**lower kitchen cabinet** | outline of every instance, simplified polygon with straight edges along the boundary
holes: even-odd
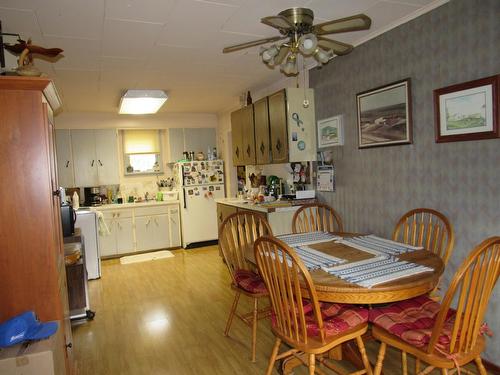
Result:
[[[137,216],[137,211],[135,220],[136,226],[136,238],[137,250],[140,251],[165,248],[170,247],[169,221],[168,214],[168,209],[165,207],[161,207],[166,213],[140,216]]]
[[[109,234],[99,235],[99,239],[101,256],[112,256],[125,253],[133,252],[135,247],[133,218],[133,209],[118,209],[116,210],[103,212],[104,220],[109,230]]]
[[[178,204],[170,204],[168,205],[153,205],[149,207],[139,207],[131,209],[123,209],[119,208],[112,210],[102,210],[104,218],[110,232],[108,235],[100,234],[99,239],[102,257],[111,257],[127,253],[131,253],[152,250],[179,247],[181,243],[179,209]]]

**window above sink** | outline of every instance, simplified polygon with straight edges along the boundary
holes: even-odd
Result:
[[[124,175],[153,174],[163,173],[163,168],[161,148],[161,130],[151,129],[146,130],[122,130],[124,157]]]

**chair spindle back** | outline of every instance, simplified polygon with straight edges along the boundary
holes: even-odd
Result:
[[[452,354],[457,352],[466,353],[473,349],[480,333],[483,329],[483,321],[490,297],[500,273],[500,237],[490,237],[477,246],[472,252],[456,273],[445,296],[439,312],[436,321],[428,348],[428,352],[432,352],[443,330],[448,312],[452,304],[456,299],[456,315],[452,327],[447,327],[451,332],[451,339],[448,352]]]
[[[293,233],[301,233],[318,231],[335,232],[342,232],[343,230],[342,220],[338,214],[332,207],[324,204],[316,203],[318,204],[310,204],[302,205],[296,212],[293,217],[292,224],[292,229]]]
[[[219,233],[219,245],[225,261],[234,282],[235,282],[234,275],[237,270],[246,270],[250,268],[245,258],[245,249],[252,249],[256,239],[264,235],[272,235],[272,231],[266,219],[261,215],[251,212],[237,212],[227,217],[220,226]]]
[[[407,212],[398,222],[393,233],[393,240],[416,246],[422,246],[426,249],[440,256],[446,266],[446,264],[452,252],[454,243],[454,234],[453,229],[447,218],[439,212],[432,209],[420,208]]]
[[[303,294],[300,285],[301,281],[305,284],[309,299],[312,304],[313,312],[320,333],[319,337],[324,343],[325,337],[321,313],[315,289],[309,272],[295,252],[283,242],[273,237],[265,236],[258,239],[255,243],[255,257],[260,274],[264,281],[269,293],[275,321],[274,329],[279,336],[292,343],[294,347],[300,348],[308,343],[307,326],[302,301]]]

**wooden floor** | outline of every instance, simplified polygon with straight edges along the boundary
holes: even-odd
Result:
[[[235,318],[229,337],[223,337],[224,326],[234,296],[229,286],[230,281],[228,271],[218,255],[217,246],[174,251],[174,258],[123,265],[117,260],[103,261],[102,266],[102,279],[89,282],[91,307],[96,313],[94,321],[73,325],[74,353],[80,375],[129,374],[139,375],[168,374],[176,375],[191,374],[201,375],[248,374],[264,374],[274,340],[267,321],[259,321],[256,364],[250,361],[250,329]],[[390,350],[384,364],[384,374],[401,374],[398,352]],[[367,343],[370,358],[374,361],[378,347],[377,342]],[[250,306],[242,296],[239,307],[250,310]],[[296,370],[294,374],[307,374],[306,367]],[[351,369],[347,363],[345,369]]]

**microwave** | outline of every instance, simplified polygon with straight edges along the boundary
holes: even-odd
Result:
[[[72,236],[74,233],[76,217],[76,213],[73,209],[71,205],[67,203],[63,203],[61,206],[61,218],[63,237]]]

